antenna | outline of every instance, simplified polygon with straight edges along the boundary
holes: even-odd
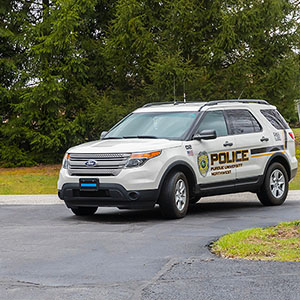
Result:
[[[186,99],[185,86],[185,81],[184,79],[183,92],[184,103],[186,103]]]
[[[173,92],[174,94],[174,105],[176,102],[176,85],[175,74],[173,74],[174,82]]]
[[[246,88],[244,88],[238,98],[239,101],[241,97],[242,96],[245,89]]]

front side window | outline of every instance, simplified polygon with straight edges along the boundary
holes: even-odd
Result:
[[[261,112],[266,119],[277,129],[279,130],[282,129],[288,129],[289,127],[285,120],[284,119],[278,111],[274,109],[267,109],[265,110],[261,110]]]
[[[228,133],[225,118],[223,112],[224,111],[208,111],[204,116],[197,131],[197,133],[199,133],[203,130],[215,130],[216,132],[217,137],[221,136],[225,136],[229,134]]]
[[[130,115],[126,118],[109,132],[104,139],[125,138],[156,138],[177,139],[181,139],[189,129],[195,120],[197,116],[198,112],[151,112],[147,113],[134,113]]]

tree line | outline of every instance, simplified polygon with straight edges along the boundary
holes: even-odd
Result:
[[[106,130],[135,108],[149,102],[164,101],[173,101],[175,88],[175,99],[182,102],[184,92],[188,101],[206,101],[219,99],[248,98],[264,99],[277,106],[282,114],[291,122],[295,122],[294,100],[300,98],[299,93],[299,1],[282,0],[83,0],[0,0],[0,166],[34,165],[40,163],[54,163],[60,161],[65,150],[70,146],[98,138],[102,130]]]

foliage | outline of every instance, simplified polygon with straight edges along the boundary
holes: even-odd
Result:
[[[297,1],[279,0],[200,1],[192,0],[143,1],[137,0],[39,0],[34,2],[23,0],[0,0],[0,112],[2,119],[0,130],[0,164],[7,166],[57,162],[69,146],[98,138],[102,130],[106,130],[133,109],[147,102],[173,100],[175,86],[175,99],[181,101],[186,92],[188,101],[223,99],[240,97],[265,99],[278,106],[282,114],[290,121],[295,121],[294,100],[299,98],[299,46],[300,38],[298,26],[299,9]]]
[[[281,223],[273,227],[248,229],[223,236],[212,245],[212,251],[217,254],[227,258],[241,258],[253,260],[266,260],[289,261],[300,261],[300,252],[299,248],[300,244],[299,240],[300,234],[300,221],[295,221]]]

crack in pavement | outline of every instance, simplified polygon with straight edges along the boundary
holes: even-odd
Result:
[[[143,291],[145,289],[149,286],[153,284],[160,279],[163,275],[169,271],[176,265],[180,263],[180,261],[179,260],[175,258],[172,258],[168,260],[168,262],[151,278],[152,279],[147,281],[139,287],[138,287],[134,293],[133,298],[132,296],[131,300],[141,300]]]

